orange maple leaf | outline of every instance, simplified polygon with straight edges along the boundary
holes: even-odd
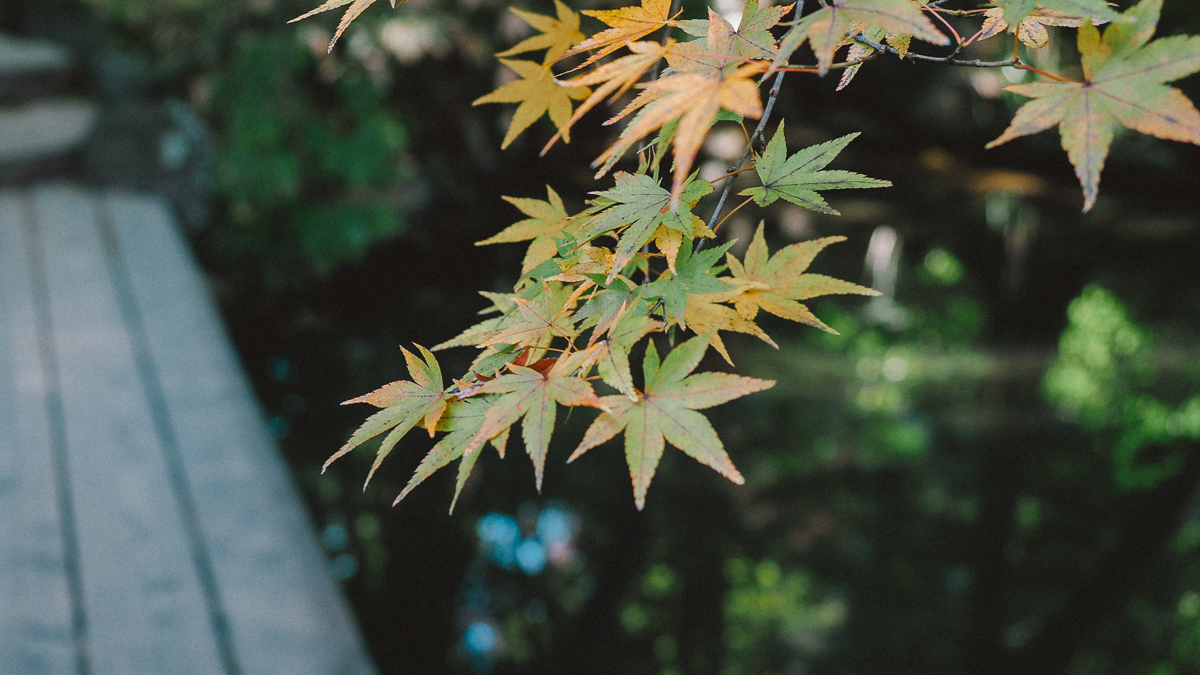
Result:
[[[613,10],[584,10],[584,14],[598,19],[611,27],[598,33],[569,49],[562,58],[567,57],[587,51],[598,50],[579,67],[587,66],[628,43],[635,41],[664,26],[673,24],[670,14],[672,0],[642,0],[641,7],[626,7]]]
[[[605,98],[610,96],[615,99],[627,91],[640,80],[644,73],[660,60],[664,54],[669,53],[675,42],[669,38],[665,44],[650,42],[634,42],[627,45],[632,54],[601,65],[588,74],[560,83],[564,86],[584,86],[601,85],[581,104],[575,110],[571,117],[548,142],[541,152],[542,156],[562,137],[568,132],[571,126],[593,107]]]
[[[670,206],[673,211],[677,206],[695,157],[708,131],[722,108],[741,116],[758,119],[762,114],[762,106],[757,85],[751,76],[766,70],[766,62],[756,62],[741,66],[727,74],[722,68],[704,72],[687,72],[666,76],[652,83],[620,113],[604,124],[611,124],[636,111],[642,110],[623,131],[615,144],[603,153],[592,165],[600,167],[597,178],[603,175],[632,145],[669,122],[678,120],[674,141],[674,170]]]

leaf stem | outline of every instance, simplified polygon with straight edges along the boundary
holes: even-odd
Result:
[[[959,34],[948,21],[937,12],[936,12],[926,3],[922,3],[922,8],[930,13],[950,31],[954,37],[955,43],[957,46],[961,47],[963,42],[961,37]]]
[[[731,217],[739,210],[753,200],[753,197],[747,197],[745,200],[733,209],[718,223],[711,229],[715,232],[718,229]]]
[[[1013,67],[1020,70],[1030,71],[1059,82],[1081,84],[1080,82],[1067,78],[1055,75],[1032,66],[1021,63],[1016,63]]]
[[[752,169],[754,167],[745,167],[731,172],[710,181],[708,181],[712,186],[727,178],[743,173]]]

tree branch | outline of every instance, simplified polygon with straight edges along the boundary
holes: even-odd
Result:
[[[719,218],[734,184],[733,175],[739,172],[751,154],[754,144],[762,139],[767,124],[781,89],[785,71],[779,70],[768,94],[768,100],[763,113],[754,131],[751,135],[739,159],[727,173],[719,200],[707,224],[708,229],[712,230]],[[703,250],[707,243],[707,239],[698,239],[693,249],[693,255]],[[795,16],[799,17],[803,11],[806,0],[796,0]],[[789,31],[795,30],[794,26]]]

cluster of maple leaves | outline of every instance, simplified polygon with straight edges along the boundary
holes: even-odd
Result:
[[[721,209],[706,222],[695,211],[715,187],[691,170],[706,134],[716,121],[763,118],[762,85],[772,73],[842,71],[843,88],[867,60],[883,54],[963,66],[957,54],[973,42],[1010,32],[1015,47],[1009,65],[1037,72],[1043,79],[1008,89],[1032,100],[1018,110],[1010,127],[988,147],[1056,126],[1084,190],[1085,212],[1094,205],[1103,164],[1118,124],[1162,138],[1200,143],[1200,114],[1181,92],[1164,84],[1200,70],[1200,38],[1187,36],[1152,40],[1163,0],[1143,0],[1122,14],[1102,0],[1002,0],[949,10],[949,0],[820,0],[773,7],[747,0],[737,28],[710,9],[707,20],[679,20],[670,0],[642,0],[640,6],[582,12],[607,26],[589,37],[580,31],[581,15],[557,0],[555,18],[512,9],[539,33],[497,55],[518,77],[474,103],[519,103],[501,147],[505,147],[545,114],[557,128],[544,153],[596,104],[639,91],[607,124],[629,119],[616,140],[595,162],[598,180],[636,145],[640,162],[635,173],[616,171],[612,188],[596,192],[585,210],[571,215],[551,187],[545,199],[503,197],[527,217],[479,244],[529,242],[519,280],[510,294],[485,293],[494,315],[433,350],[472,345],[480,352],[468,372],[446,385],[434,354],[418,345],[419,355],[404,349],[411,377],[347,402],[380,407],[325,464],[386,432],[366,482],[403,436],[418,426],[437,439],[396,502],[434,472],[459,460],[454,502],[487,443],[504,456],[510,432],[517,421],[540,488],[558,407],[592,407],[599,413],[568,461],[622,433],[637,507],[641,509],[666,442],[739,484],[742,478],[702,410],[772,386],[775,382],[720,372],[694,372],[710,345],[732,365],[720,332],[747,333],[775,345],[754,320],[761,311],[829,331],[802,302],[824,294],[876,294],[858,285],[807,271],[817,253],[843,237],[829,237],[790,245],[770,255],[761,223],[742,260],[728,252],[732,242],[711,246]],[[739,193],[761,207],[781,199],[814,211],[835,214],[820,191],[888,186],[887,182],[827,167],[857,134],[788,153],[782,121],[761,153],[751,157],[759,185]],[[1019,61],[1017,43],[1042,48],[1050,38],[1045,26],[1076,27],[1083,75],[1077,79],[1042,72]],[[329,47],[374,0],[330,0],[302,17],[350,4]],[[946,18],[981,18],[980,30],[964,40]],[[694,332],[660,358],[661,333]],[[943,56],[918,55],[913,40],[954,50]],[[629,355],[644,343],[640,382],[633,377]],[[668,189],[658,174],[669,147],[673,164]],[[815,58],[813,66],[791,62],[805,43]],[[642,39],[661,29],[677,29],[685,38]],[[541,61],[507,57],[545,50]],[[845,47],[846,61],[833,61]]]

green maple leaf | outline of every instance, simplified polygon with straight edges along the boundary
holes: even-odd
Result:
[[[454,495],[450,508],[452,514],[460,493],[483,448],[477,447],[468,454],[467,449],[477,434],[490,403],[489,399],[469,399],[462,401],[452,401],[438,425],[436,430],[448,432],[424,457],[409,482],[393,502],[394,507],[418,485],[434,473],[456,459],[461,458]],[[493,441],[502,455],[506,436],[498,437]]]
[[[993,4],[1004,7],[1003,19],[1010,25],[1016,26],[1018,22],[1033,13],[1039,5],[1047,9],[1060,11],[1075,17],[1087,17],[1111,21],[1121,20],[1121,15],[1106,5],[1106,0],[993,0]]]
[[[658,280],[644,286],[643,296],[648,298],[661,297],[663,302],[664,316],[669,323],[682,323],[684,316],[688,296],[727,292],[734,288],[712,274],[712,268],[735,242],[730,241],[718,247],[701,251],[693,255],[690,246],[682,246],[677,258],[675,274],[666,273]]]
[[[775,66],[789,57],[806,39],[817,58],[819,74],[824,75],[832,64],[834,52],[846,42],[847,32],[857,23],[878,27],[899,35],[909,35],[936,45],[949,45],[949,39],[936,28],[923,12],[920,4],[911,0],[825,0],[821,9],[804,17],[780,47]]]
[[[565,210],[562,200],[552,188],[546,185],[548,197],[546,201],[534,199],[503,196],[504,200],[517,207],[521,212],[530,217],[513,224],[488,239],[476,242],[476,246],[532,240],[522,263],[522,275],[526,274],[542,263],[554,257],[558,253],[555,238],[572,226],[573,218]]]
[[[434,356],[423,347],[417,345],[424,361],[402,348],[412,380],[393,382],[368,394],[347,401],[342,404],[367,403],[383,409],[371,416],[354,432],[349,440],[323,464],[322,473],[334,461],[370,439],[390,429],[380,447],[364,484],[364,490],[375,472],[400,439],[419,423],[423,423],[431,436],[447,405],[440,368]]]
[[[772,58],[776,51],[776,41],[770,32],[779,22],[783,15],[789,12],[794,5],[772,6],[760,7],[759,0],[745,0],[742,16],[738,28],[734,31],[735,53],[739,56],[747,58]]]
[[[1181,91],[1164,84],[1200,71],[1200,36],[1179,36],[1150,41],[1158,20],[1162,0],[1144,0],[1126,13],[1124,22],[1111,24],[1102,34],[1088,21],[1078,28],[1078,48],[1082,58],[1083,82],[1042,82],[1008,86],[1007,90],[1033,99],[1018,110],[1009,128],[986,147],[994,147],[1013,139],[1059,126],[1062,145],[1083,188],[1085,213],[1096,204],[1100,175],[1118,124],[1160,138],[1200,144],[1200,113]]]
[[[589,240],[614,230],[622,229],[614,253],[614,264],[606,282],[611,284],[613,279],[653,237],[660,224],[690,238],[694,236],[694,223],[696,219],[691,209],[700,199],[712,191],[712,186],[707,181],[693,180],[686,184],[677,210],[670,210],[671,194],[649,175],[618,172],[613,176],[617,185],[609,190],[597,193],[596,208],[584,233],[584,238]]]
[[[827,237],[786,246],[771,257],[765,241],[763,224],[760,223],[743,261],[739,262],[731,255],[727,257],[733,278],[746,284],[744,290],[733,299],[735,308],[744,319],[753,320],[760,309],[780,317],[807,324],[834,334],[838,333],[821,321],[803,304],[797,301],[823,295],[840,294],[879,295],[877,291],[845,281],[823,275],[805,273],[815,256],[828,245],[845,240],[842,236]]]
[[[643,314],[626,311],[614,323],[596,356],[597,371],[603,381],[634,401],[638,400],[632,377],[628,357],[629,352],[634,345],[649,333],[663,328],[664,324]]]
[[[788,158],[785,145],[784,123],[782,121],[763,154],[756,159],[755,169],[763,186],[744,190],[739,194],[753,197],[760,206],[765,206],[780,198],[811,210],[832,215],[840,215],[828,205],[817,190],[887,187],[892,184],[888,181],[873,179],[854,172],[822,170],[859,134],[855,133],[821,144],[804,148]]]
[[[502,394],[489,407],[474,437],[464,449],[466,453],[473,452],[485,442],[510,429],[518,420],[522,420],[522,435],[527,453],[534,464],[537,489],[541,490],[545,459],[555,423],[557,405],[603,407],[588,381],[580,376],[591,353],[578,352],[562,357],[545,373],[521,366],[510,366],[512,372],[486,382],[478,392],[482,394]]]
[[[548,49],[543,60],[543,64],[551,64],[555,62],[573,46],[584,40],[586,36],[579,31],[581,17],[559,0],[555,0],[557,19],[509,7],[511,11],[537,30],[542,31],[540,35],[533,36],[504,51],[498,53],[497,56],[508,56],[541,49]]]
[[[729,43],[725,50],[731,55],[742,58],[773,58],[776,52],[776,40],[769,30],[778,24],[783,15],[790,11],[794,5],[772,6],[760,7],[759,0],[745,0],[739,25],[736,30],[721,16],[710,12],[710,19],[695,19],[678,21],[678,27],[684,32],[695,37],[702,38],[709,36],[713,28],[712,22],[717,21],[724,27],[724,31],[729,37]],[[694,45],[712,47],[711,41],[699,40]]]
[[[607,441],[620,432],[625,431],[625,454],[630,470],[636,506],[640,511],[644,506],[646,493],[664,450],[664,440],[737,484],[744,482],[708,419],[696,411],[714,406],[774,386],[774,381],[713,372],[691,375],[707,349],[712,334],[706,334],[691,339],[677,346],[661,363],[653,342],[649,343],[643,363],[644,391],[636,400],[620,395],[602,397],[601,404],[607,408],[593,423],[568,461],[573,461],[590,449]]]

